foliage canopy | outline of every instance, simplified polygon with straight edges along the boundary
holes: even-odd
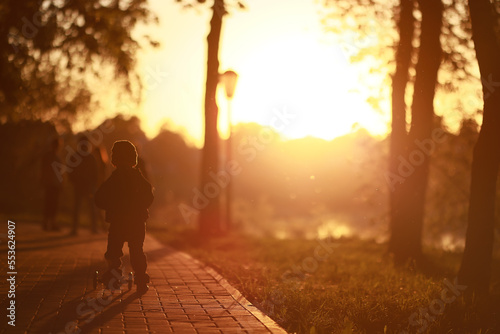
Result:
[[[92,101],[89,78],[100,78],[106,69],[122,82],[124,88],[131,92],[130,82],[134,81],[141,87],[137,76],[134,72],[135,58],[136,53],[141,46],[138,39],[132,34],[133,28],[139,23],[146,23],[157,20],[147,9],[147,0],[93,0],[83,1],[61,0],[0,0],[0,121],[40,118],[46,116],[59,117],[70,116],[89,108]],[[157,44],[146,35],[144,39],[154,46]]]

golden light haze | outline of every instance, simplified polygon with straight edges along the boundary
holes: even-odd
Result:
[[[281,133],[287,138],[297,138],[309,136],[331,139],[349,132],[355,124],[365,127],[375,136],[387,133],[389,117],[388,113],[375,112],[366,101],[369,95],[359,82],[359,69],[349,63],[345,51],[322,29],[318,4],[311,0],[277,1],[256,0],[247,2],[248,10],[243,11],[232,9],[231,14],[225,17],[220,49],[221,73],[231,68],[239,74],[238,84],[232,106],[232,122],[255,122],[268,127],[275,109],[287,109],[297,116]],[[154,136],[165,120],[175,129],[183,128],[197,146],[202,146],[203,120],[203,108],[206,56],[206,36],[209,31],[210,11],[204,5],[198,8],[184,9],[173,1],[151,0],[151,8],[159,16],[160,24],[146,30],[163,45],[159,50],[146,50],[139,61],[145,84],[142,109],[139,113],[143,127],[149,136]],[[219,95],[220,127],[223,136],[227,135],[227,102],[222,91]]]
[[[240,74],[232,106],[232,125],[242,122],[255,122],[268,127],[277,110],[287,110],[295,116],[294,121],[278,131],[283,137],[292,139],[310,136],[330,140],[360,127],[367,129],[373,136],[385,136],[390,130],[390,67],[387,59],[377,59],[375,54],[370,54],[360,61],[352,62],[350,57],[366,46],[384,48],[383,57],[392,57],[392,53],[377,39],[389,30],[388,24],[374,23],[373,34],[356,39],[357,32],[350,30],[343,31],[341,36],[327,29],[322,23],[324,8],[314,0],[253,0],[247,2],[247,11],[231,8],[224,20],[219,56],[221,73],[231,69]],[[150,0],[150,9],[159,17],[159,25],[140,26],[136,31],[137,36],[146,34],[161,43],[160,49],[144,48],[139,54],[137,70],[144,84],[141,105],[137,108],[134,103],[113,94],[113,86],[100,92],[103,112],[77,124],[75,130],[96,126],[105,119],[119,113],[138,116],[141,120],[141,126],[151,139],[166,124],[170,130],[182,133],[191,144],[202,147],[204,126],[204,95],[206,72],[206,38],[209,31],[210,10],[209,3],[191,8],[184,8],[173,0]],[[480,124],[482,114],[475,112],[482,108],[479,81],[472,81],[461,86],[456,94],[437,89],[435,102],[436,114],[443,117],[444,124],[452,133],[458,130],[463,117],[473,117]],[[227,137],[228,107],[224,92],[221,88],[218,95],[219,115],[219,128],[223,138]],[[441,68],[440,83],[446,81],[447,74]],[[411,84],[407,93],[411,96],[412,88]]]

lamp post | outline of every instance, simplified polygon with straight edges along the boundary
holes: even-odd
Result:
[[[228,103],[228,131],[229,133],[226,145],[226,163],[231,160],[232,146],[232,115],[231,104],[234,94],[238,78],[238,74],[232,70],[228,70],[220,76],[220,82],[224,87],[225,92]],[[232,224],[231,217],[232,184],[232,180],[230,180],[227,186],[226,191],[226,228],[229,229]]]

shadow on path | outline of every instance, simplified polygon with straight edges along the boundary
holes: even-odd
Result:
[[[87,333],[104,325],[115,316],[123,312],[128,304],[139,298],[140,295],[131,291],[121,292],[117,294],[104,293],[101,298],[100,292],[96,290],[94,294],[86,294],[81,298],[76,298],[62,305],[58,314],[56,314],[45,320],[36,328],[37,332],[58,334],[61,333],[73,333],[77,332],[77,325],[80,333]],[[127,298],[122,298],[128,294]],[[110,307],[106,309],[110,305]]]
[[[38,240],[38,245],[35,241],[37,234],[29,234],[24,240],[19,236],[16,252],[23,253],[18,256],[26,261],[18,264],[16,300],[17,316],[17,322],[16,327],[23,332],[29,328],[29,332],[57,334],[61,332],[66,333],[74,332],[71,328],[79,318],[84,321],[93,318],[90,322],[83,324],[86,331],[101,325],[122,310],[125,306],[141,296],[126,290],[125,295],[131,294],[119,303],[114,305],[125,294],[113,295],[103,303],[97,302],[98,290],[91,289],[94,271],[106,269],[104,258],[106,236],[102,235],[92,236],[93,235],[74,237],[56,236],[52,238],[53,244],[46,244],[51,240]],[[146,252],[150,264],[173,252],[172,248],[163,246]],[[8,305],[7,293],[0,300],[0,308],[5,309]],[[109,307],[104,313],[97,315],[101,310],[99,304]],[[124,268],[129,261],[127,254],[123,259]],[[39,250],[47,250],[43,257],[39,255]],[[97,310],[88,302],[97,304]],[[101,256],[89,255],[102,252]],[[145,245],[146,251],[149,246]]]
[[[128,296],[124,299],[120,301],[120,303],[113,305],[99,314],[83,325],[78,328],[82,329],[80,333],[88,333],[94,329],[98,328],[103,326],[117,315],[123,312],[128,304],[132,303],[136,299],[137,299],[141,296],[138,292],[133,292]],[[113,299],[112,302],[113,302],[117,299]]]

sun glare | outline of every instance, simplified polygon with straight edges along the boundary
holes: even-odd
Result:
[[[238,69],[240,75],[238,85],[232,106],[232,123],[245,122],[256,122],[264,126],[271,126],[270,122],[277,112],[286,112],[292,115],[288,124],[279,131],[285,138],[297,138],[312,136],[329,140],[348,133],[357,125],[364,127],[376,136],[387,132],[387,121],[382,115],[378,115],[359,93],[357,75],[339,47],[323,44],[307,34],[296,36],[285,36],[272,42],[258,46],[251,54],[241,54]],[[219,128],[227,137],[227,104],[222,93],[218,98],[221,109]]]
[[[365,127],[372,135],[384,135],[388,132],[389,115],[388,108],[384,105],[385,114],[375,111],[367,101],[371,94],[360,80],[370,81],[368,70],[351,64],[337,39],[329,40],[323,30],[314,6],[306,2],[295,2],[284,10],[283,6],[265,1],[256,1],[249,12],[235,12],[226,19],[220,50],[220,73],[232,69],[238,73],[239,79],[232,105],[231,123],[254,122],[268,127],[277,113],[287,113],[293,115],[293,119],[278,130],[284,138],[292,139],[312,136],[328,140],[347,134],[354,128]],[[150,137],[154,137],[166,120],[185,130],[192,142],[201,147],[203,143],[203,105],[206,64],[205,46],[207,16],[203,19],[193,11],[173,12],[167,3],[155,1],[162,18],[162,26],[158,28],[162,35],[162,48],[156,53],[147,54],[141,61],[144,75],[147,82],[141,114],[144,128]],[[228,105],[222,88],[218,94],[219,116],[219,128],[224,139],[228,137]],[[183,31],[182,38],[178,35],[179,30]]]

